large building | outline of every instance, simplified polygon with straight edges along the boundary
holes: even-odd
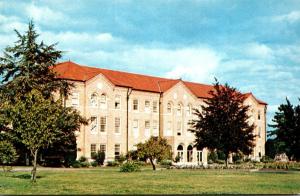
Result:
[[[57,64],[55,70],[59,77],[74,82],[75,86],[72,90],[71,95],[66,102],[67,106],[72,106],[79,110],[82,115],[90,119],[90,123],[86,126],[82,126],[80,132],[77,133],[77,153],[78,157],[83,156],[90,158],[92,153],[99,150],[105,152],[107,161],[117,159],[121,154],[125,154],[130,150],[136,149],[136,144],[145,141],[151,136],[161,136],[167,139],[172,148],[174,157],[178,155],[181,157],[180,162],[203,163],[207,162],[207,149],[196,149],[193,147],[194,135],[188,131],[189,125],[189,121],[196,117],[193,114],[193,108],[199,108],[203,104],[203,100],[209,97],[208,93],[214,86],[184,81],[180,79],[169,79],[110,70],[79,65],[70,61]],[[266,103],[258,99],[251,93],[245,93],[246,98],[245,104],[250,105],[251,124],[253,121],[256,126],[255,133],[257,136],[255,140],[255,147],[251,158],[257,159],[265,154],[266,126]]]

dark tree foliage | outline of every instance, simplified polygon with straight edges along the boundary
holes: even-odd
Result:
[[[300,160],[300,105],[293,106],[287,98],[286,100],[286,104],[281,104],[278,109],[273,119],[274,124],[268,125],[275,129],[269,132],[269,136],[273,136],[274,138],[273,140],[276,152],[277,153],[285,153],[292,159]]]
[[[245,96],[232,87],[227,84],[221,86],[217,80],[213,90],[209,92],[210,98],[204,100],[205,105],[200,106],[202,111],[195,109],[195,113],[198,117],[198,119],[192,121],[190,131],[194,133],[196,138],[195,141],[195,146],[199,148],[207,148],[212,151],[216,150],[224,152],[226,161],[228,165],[228,158],[230,153],[236,153],[240,151],[247,155],[251,153],[254,146],[254,140],[255,136],[253,132],[255,125],[250,125],[248,121],[249,117],[247,113],[249,106],[244,105]]]

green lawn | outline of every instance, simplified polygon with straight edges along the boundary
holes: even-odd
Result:
[[[148,168],[144,169],[140,172],[130,173],[120,173],[117,168],[98,168],[94,169],[86,169],[59,171],[55,170],[51,171],[38,171],[39,180],[34,185],[26,178],[30,172],[14,172],[5,176],[3,172],[0,172],[0,194],[133,194],[184,193],[247,193],[251,194],[258,193],[268,193],[272,194],[279,193],[293,194],[300,193],[300,171],[286,173],[282,172],[256,172],[229,170],[170,170],[152,171]]]

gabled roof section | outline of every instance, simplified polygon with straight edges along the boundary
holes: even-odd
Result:
[[[135,90],[148,91],[150,92],[163,93],[171,88],[179,82],[182,81],[187,88],[198,98],[210,98],[209,91],[213,90],[213,86],[209,85],[191,82],[185,81],[180,80],[182,79],[170,79],[164,78],[124,72],[105,69],[86,66],[80,65],[70,61],[65,62],[59,63],[54,66],[53,69],[55,71],[59,78],[69,80],[85,82],[100,74],[104,75],[110,82],[117,86],[125,87],[129,87]],[[251,95],[261,104],[267,105],[266,103],[254,97],[252,93],[247,93],[244,95],[248,97]]]
[[[244,94],[246,98],[250,97],[251,96],[260,104],[264,105],[268,105],[266,102],[262,101],[261,100],[256,98],[251,92],[246,93]]]

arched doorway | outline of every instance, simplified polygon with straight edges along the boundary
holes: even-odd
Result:
[[[182,145],[178,145],[177,150],[177,157],[179,157],[179,162],[183,162],[183,146]]]
[[[192,162],[193,160],[193,149],[192,145],[189,145],[187,148],[187,160],[188,162]]]

